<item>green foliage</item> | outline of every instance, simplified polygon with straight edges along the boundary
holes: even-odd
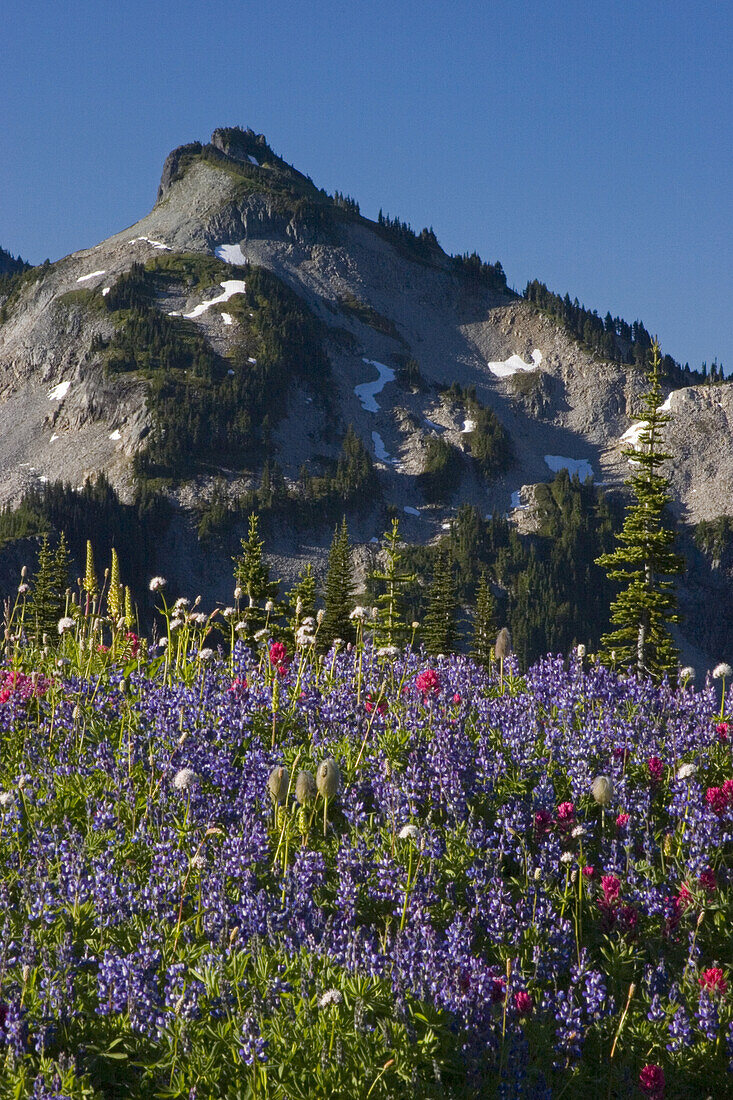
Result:
[[[237,341],[229,363],[216,355],[194,322],[165,315],[155,306],[157,294],[175,285],[202,290],[241,271],[212,258],[189,254],[165,254],[150,261],[145,267],[137,263],[114,284],[104,301],[118,328],[109,342],[97,338],[91,350],[101,352],[108,369],[117,372],[140,371],[148,379],[148,406],[156,424],[144,449],[135,456],[135,470],[138,477],[184,476],[212,464],[243,465],[269,446],[269,432],[285,412],[289,385],[297,379],[328,403],[330,366],[322,347],[323,327],[292,290],[265,269],[248,267],[245,293],[232,297],[226,305],[237,322],[231,337]]]
[[[49,527],[47,519],[29,502],[27,498],[23,497],[17,507],[7,503],[0,510],[0,550],[8,542],[31,537],[48,531]]]
[[[423,473],[419,475],[418,483],[423,494],[428,502],[443,502],[449,497],[459,482],[461,473],[461,453],[441,436],[430,436],[427,441]]]
[[[476,662],[486,668],[491,666],[494,642],[497,634],[496,605],[487,575],[485,571],[481,575],[477,588],[471,649],[471,655]]]
[[[381,314],[368,304],[358,299],[353,294],[349,293],[339,298],[339,305],[342,310],[353,318],[398,341],[404,343],[403,339],[392,320]]]
[[[627,509],[622,531],[618,535],[619,546],[612,552],[600,556],[598,562],[607,572],[610,579],[625,585],[611,606],[611,622],[618,628],[602,638],[604,659],[635,671],[638,676],[649,675],[656,679],[676,674],[678,654],[670,636],[668,624],[679,621],[672,577],[684,571],[684,559],[674,552],[675,532],[664,516],[669,500],[668,480],[659,470],[670,457],[662,451],[664,425],[669,419],[658,409],[662,403],[659,348],[655,340],[652,347],[651,364],[648,373],[649,388],[643,399],[643,427],[639,434],[640,447],[622,452],[640,469],[627,483],[633,492],[633,502]]]
[[[694,540],[696,545],[705,555],[718,562],[729,549],[733,543],[733,516],[723,515],[709,521],[704,520],[697,523],[694,530]]]
[[[499,293],[509,294],[505,274],[501,262],[490,263],[482,261],[478,253],[474,251],[470,254],[452,255],[451,260],[455,270],[464,278],[472,283],[482,286]]]
[[[325,613],[318,635],[319,644],[322,649],[328,649],[336,637],[346,641],[352,641],[354,636],[353,625],[349,617],[353,608],[354,584],[351,562],[351,552],[347,522],[344,516],[340,528],[335,529],[329,553],[328,564],[324,593]]]
[[[474,430],[466,435],[471,454],[483,477],[489,481],[510,468],[514,457],[511,438],[494,412],[479,401],[474,386],[464,388],[454,382],[448,390],[442,391],[443,395],[450,400],[462,404],[468,418],[476,424]]]
[[[633,364],[644,369],[652,348],[652,339],[642,322],[637,320],[632,325],[618,317],[612,317],[609,311],[603,320],[595,310],[591,311],[580,304],[576,297],[572,302],[568,293],[563,297],[548,290],[545,284],[534,279],[527,284],[523,296],[563,326],[569,332],[586,348],[606,359],[621,363]],[[660,362],[660,376],[676,387],[704,381],[704,375],[697,371],[691,371],[687,363],[683,368],[668,354]]]
[[[26,265],[22,268],[0,275],[0,326],[7,321],[24,290],[32,285],[43,277],[50,265],[47,260],[44,264],[32,267]]]
[[[456,615],[457,589],[453,559],[448,545],[441,543],[435,553],[432,583],[429,592],[427,606],[423,624],[423,640],[427,653],[431,655],[447,654],[457,652],[457,630]]]
[[[79,574],[83,570],[87,555],[87,542],[90,532],[94,558],[98,561],[109,561],[113,545],[126,566],[137,602],[144,603],[147,599],[146,578],[156,557],[157,547],[170,519],[170,507],[165,498],[151,486],[139,486],[132,504],[123,504],[103,472],[94,481],[88,480],[80,491],[60,482],[48,483],[30,490],[24,495],[15,511],[6,508],[0,515],[0,544],[13,538],[21,538],[37,532],[63,532]]]
[[[222,478],[216,482],[209,498],[197,507],[199,537],[205,541],[220,537],[240,523],[255,509],[263,519],[284,519],[294,530],[307,530],[313,526],[331,522],[346,509],[371,510],[380,498],[380,488],[371,457],[351,424],[346,433],[338,460],[327,464],[324,474],[313,475],[304,464],[296,487],[291,487],[286,483],[280,466],[266,459],[258,488],[239,495],[230,494]]]
[[[449,546],[455,566],[460,602],[473,604],[481,574],[485,570],[497,600],[497,617],[510,629],[515,653],[524,667],[549,652],[567,652],[578,640],[595,650],[608,623],[608,610],[614,590],[595,558],[613,547],[613,532],[620,527],[620,517],[602,491],[562,470],[549,484],[535,487],[541,533],[521,536],[513,525],[499,515],[487,521],[473,505],[461,505],[443,543]],[[412,546],[405,549],[405,566],[423,576],[431,574],[436,548]],[[425,591],[415,584],[407,593],[412,619],[423,620],[426,608]]]
[[[234,577],[237,588],[241,590],[240,600],[244,609],[243,614],[245,628],[241,633],[242,640],[254,645],[255,634],[263,628],[268,617],[265,607],[266,601],[275,601],[280,583],[270,580],[269,568],[264,557],[264,541],[260,538],[258,516],[253,512],[249,518],[248,538],[241,540],[241,553],[234,559]]]
[[[53,552],[47,533],[43,534],[39,551],[37,569],[32,578],[28,614],[28,619],[33,628],[33,635],[37,645],[46,634],[50,643],[58,638],[57,626],[66,609],[66,592],[69,579],[70,559],[63,531]]]
[[[399,522],[397,518],[393,518],[390,531],[384,533],[384,547],[387,560],[385,569],[381,571],[375,570],[369,578],[370,588],[378,593],[376,600],[378,615],[374,635],[377,646],[405,646],[411,632],[406,617],[406,604],[405,591],[416,579],[416,573],[404,570],[401,563],[403,555],[399,533]]]

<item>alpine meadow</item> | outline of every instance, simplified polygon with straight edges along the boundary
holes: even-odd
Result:
[[[733,719],[730,704],[733,617],[733,387],[720,366],[693,368],[667,355],[642,323],[598,312],[532,278],[521,293],[509,285],[501,261],[444,251],[432,227],[417,231],[394,213],[365,218],[355,198],[321,188],[252,130],[228,126],[168,154],[152,212],[95,246],[35,267],[0,249],[0,745],[0,1097],[51,1100],[395,1100],[703,1098],[733,1096]]]

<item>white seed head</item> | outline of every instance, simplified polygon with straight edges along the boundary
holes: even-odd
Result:
[[[331,756],[322,761],[317,770],[316,777],[317,788],[320,794],[325,798],[332,798],[337,794],[340,786],[340,773],[338,765]]]
[[[714,679],[723,678],[730,678],[733,674],[733,670],[729,664],[725,663],[719,663],[714,669],[712,675]]]
[[[239,600],[243,593],[241,587],[237,586],[234,590],[233,595],[235,600]]]
[[[283,804],[286,799],[290,781],[290,775],[286,766],[275,766],[270,773],[268,780],[268,788],[271,799],[278,804]]]
[[[566,851],[561,854],[560,859],[561,862],[566,865],[572,863],[573,859],[573,855],[571,851]]]
[[[14,802],[14,797],[12,793],[8,792],[0,792],[0,806],[2,809],[6,809]]]
[[[265,612],[270,613],[274,610],[275,606],[274,602],[272,600],[268,600],[265,605]]]
[[[685,763],[679,767],[676,773],[676,778],[679,780],[685,780],[692,777],[697,773],[698,769],[696,765],[692,763]]]
[[[175,775],[173,781],[174,788],[182,791],[189,790],[199,782],[199,778],[196,772],[189,768],[182,768]]]
[[[613,782],[609,777],[601,775],[596,777],[592,782],[591,787],[591,792],[595,802],[605,808],[610,805],[613,797]]]
[[[325,1008],[331,1005],[337,1005],[343,1002],[343,995],[338,989],[329,989],[320,998],[318,1003],[320,1008]]]
[[[420,831],[419,827],[413,824],[405,824],[400,830],[398,835],[400,839],[407,839],[418,840],[420,836]]]
[[[581,660],[586,656],[586,646],[582,644],[578,644],[576,648],[577,657]]]
[[[69,617],[63,617],[58,621],[58,625],[57,627],[59,635],[63,634],[67,631],[73,629],[75,624],[73,619]]]
[[[198,659],[203,662],[207,662],[211,660],[214,656],[214,651],[210,648],[206,647],[199,650],[198,655]]]
[[[321,625],[325,616],[325,609],[319,609],[316,616],[317,621],[318,625]]]
[[[694,667],[690,666],[686,666],[680,670],[679,675],[680,679],[685,682],[689,680],[694,679],[696,675],[696,671]]]
[[[298,774],[295,787],[295,795],[297,802],[301,805],[307,805],[313,802],[317,795],[317,791],[316,780],[310,771],[306,770],[301,770]]]
[[[167,584],[166,579],[161,576],[155,576],[150,580],[149,585],[149,590],[152,592],[158,591],[158,590],[163,588]]]
[[[507,627],[503,627],[499,632],[495,643],[494,650],[496,659],[503,659],[510,655],[512,651],[511,646],[511,636]]]

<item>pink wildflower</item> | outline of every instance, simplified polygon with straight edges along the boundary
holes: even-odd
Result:
[[[712,868],[708,868],[701,872],[698,880],[701,886],[711,893],[715,891],[717,887],[717,881],[715,873]]]
[[[647,762],[647,766],[650,778],[653,783],[657,783],[662,780],[664,773],[664,766],[662,760],[657,756],[651,756]]]
[[[708,805],[716,815],[721,816],[725,813],[728,805],[728,799],[726,791],[720,787],[709,787],[706,791],[705,800]]]
[[[285,644],[281,642],[276,642],[271,645],[269,652],[269,658],[271,665],[277,669],[280,669],[286,661],[287,656],[287,652]]]
[[[532,997],[527,991],[519,991],[514,994],[514,1005],[520,1015],[527,1016],[531,1014],[534,1006],[534,1002]]]
[[[620,881],[616,875],[604,875],[601,879],[601,885],[604,896],[604,900],[607,905],[612,905],[618,900],[620,891]]]
[[[663,1070],[660,1066],[653,1064],[648,1064],[643,1067],[639,1075],[639,1086],[642,1092],[653,1100],[662,1100],[665,1086],[665,1078]]]
[[[571,823],[574,821],[575,808],[573,802],[564,802],[559,804],[557,811],[557,815],[558,821],[566,824]]]
[[[418,690],[423,696],[424,700],[427,696],[437,694],[440,689],[440,680],[435,670],[431,669],[426,669],[416,677],[415,683]]]
[[[728,722],[720,722],[715,726],[718,738],[721,742],[727,742],[729,730],[730,727]]]
[[[721,968],[714,967],[704,970],[698,980],[702,989],[712,993],[719,993],[722,995],[726,993],[728,986]]]
[[[630,814],[621,812],[616,819],[616,824],[617,828],[621,829],[625,828],[628,823],[630,819]]]

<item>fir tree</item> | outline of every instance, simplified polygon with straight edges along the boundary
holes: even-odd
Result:
[[[455,653],[457,637],[456,612],[456,596],[457,588],[452,557],[447,546],[441,544],[436,551],[432,584],[429,592],[427,609],[424,621],[423,636],[426,651],[432,655]]]
[[[36,641],[40,641],[45,633],[51,638],[56,636],[59,619],[63,616],[66,608],[66,593],[70,561],[64,534],[62,534],[55,552],[51,550],[48,535],[44,533],[39,552],[37,570],[33,578],[33,588],[29,608],[28,620],[33,626]]]
[[[288,592],[286,602],[291,615],[290,622],[291,629],[295,630],[305,617],[315,617],[316,589],[316,579],[312,565],[309,561],[300,573],[296,582]]]
[[[639,448],[623,452],[639,469],[628,481],[634,499],[627,509],[623,527],[617,538],[621,546],[597,559],[611,580],[623,582],[625,586],[611,606],[611,621],[618,629],[603,636],[601,657],[607,661],[614,659],[616,664],[634,670],[639,677],[647,674],[658,680],[665,674],[674,675],[677,665],[678,653],[671,639],[668,624],[679,621],[672,577],[684,570],[684,559],[673,551],[674,531],[664,523],[664,513],[669,500],[668,481],[660,472],[661,465],[671,457],[662,451],[664,425],[669,419],[660,409],[663,397],[660,384],[660,352],[655,340],[651,350],[651,364],[648,372],[649,388],[643,399],[643,418],[639,438]]]
[[[373,571],[370,582],[379,584],[384,590],[376,597],[378,614],[375,632],[375,641],[378,646],[403,646],[409,637],[410,630],[406,620],[405,610],[406,602],[404,591],[405,587],[414,581],[416,574],[401,569],[402,552],[400,548],[399,523],[398,518],[393,518],[391,530],[384,535],[387,563],[384,572]]]
[[[349,641],[353,640],[354,632],[349,616],[353,606],[354,587],[350,556],[350,547],[347,523],[345,516],[340,527],[335,530],[329,553],[327,574],[325,584],[325,615],[319,631],[318,637],[321,648],[328,649],[336,637]]]
[[[270,580],[269,568],[263,556],[264,542],[259,536],[258,517],[253,511],[249,518],[248,538],[241,540],[241,554],[234,559],[234,575],[237,586],[241,589],[244,606],[243,616],[247,625],[246,634],[242,639],[252,643],[256,632],[263,627],[267,616],[264,605],[267,601],[277,599],[278,582]]]
[[[496,633],[496,605],[487,575],[483,571],[477,587],[471,655],[474,660],[486,668],[490,667],[493,657],[493,646]]]

